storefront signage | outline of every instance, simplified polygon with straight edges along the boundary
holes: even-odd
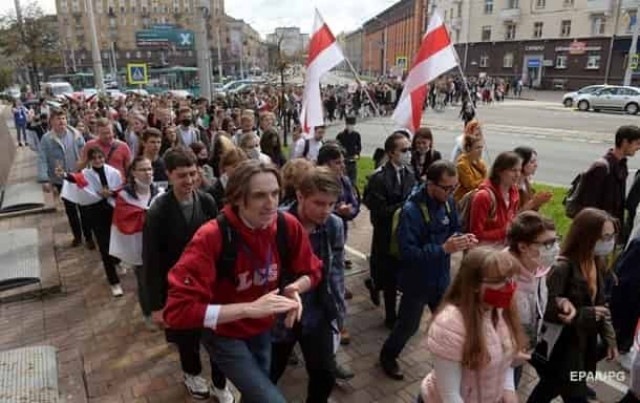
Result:
[[[544,45],[533,45],[529,46],[525,46],[525,52],[529,52],[544,51]]]
[[[568,52],[573,55],[580,55],[585,53],[589,51],[601,51],[603,47],[599,46],[572,46],[568,47],[564,46],[566,47],[556,47],[555,50],[557,52]]]
[[[541,61],[538,59],[531,59],[527,61],[527,67],[532,68],[540,67]]]
[[[554,61],[552,60],[544,60],[543,65],[546,67],[550,67],[554,66]]]

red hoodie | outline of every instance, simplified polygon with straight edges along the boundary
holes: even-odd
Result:
[[[212,304],[220,305],[251,302],[277,288],[281,265],[276,240],[276,219],[269,228],[255,230],[249,229],[228,205],[222,212],[239,235],[235,274],[238,281],[237,286],[228,279],[217,279],[215,264],[221,254],[222,240],[217,221],[211,220],[200,228],[187,246],[181,257],[168,274],[168,297],[163,313],[165,321],[170,328],[179,329],[190,329],[203,327],[207,305]],[[305,230],[296,218],[286,213],[288,243],[290,247],[290,267],[295,276],[309,275],[313,287],[320,281],[322,263],[314,254]],[[244,319],[218,325],[215,332],[221,336],[244,339],[260,334],[271,328],[274,322],[274,315],[259,319]],[[270,269],[266,270],[269,255],[272,255]],[[263,278],[268,272],[268,284]]]
[[[509,191],[510,203],[508,209],[506,204],[499,188],[488,179],[479,186],[480,191],[477,192],[473,199],[471,207],[469,228],[471,233],[475,235],[481,243],[504,243],[506,236],[506,231],[509,224],[517,215],[519,202],[519,194],[516,186],[512,186]],[[492,199],[488,192],[492,192],[495,195],[496,205],[495,209],[496,213],[494,219],[490,218]]]

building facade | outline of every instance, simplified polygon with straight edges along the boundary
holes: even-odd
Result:
[[[508,80],[521,79],[525,85],[540,88],[578,88],[586,85],[603,83],[622,84],[626,67],[631,35],[635,27],[638,0],[431,0],[430,13],[438,11],[444,18],[457,49],[463,68],[469,76],[487,75]]]
[[[289,58],[301,57],[305,52],[309,42],[309,35],[301,33],[299,27],[280,27],[275,29],[274,33],[267,35],[267,43],[273,44],[277,45],[280,41],[280,48],[283,54]]]
[[[227,46],[228,46],[227,60],[223,60],[223,64],[229,75],[236,76],[245,77],[258,71],[266,71],[268,68],[268,48],[266,42],[263,41],[257,31],[244,21],[227,16],[225,23],[227,28],[228,36]]]
[[[363,29],[360,28],[352,32],[342,35],[338,38],[340,42],[345,56],[351,63],[354,69],[360,74],[363,72]],[[346,63],[342,63],[340,68],[345,71],[350,71],[350,67]]]
[[[362,46],[361,55],[362,73],[372,76],[378,76],[383,75],[401,77],[406,73],[419,49],[422,35],[426,29],[429,0],[401,0],[364,23],[362,29]]]
[[[86,0],[92,2],[99,45],[103,65],[107,74],[121,69],[128,63],[144,62],[154,66],[193,66],[197,65],[194,34],[197,30],[197,20],[202,14],[201,0]],[[238,30],[243,33],[245,53],[250,59],[242,62],[250,67],[259,61],[262,49],[258,49],[259,35],[243,21],[238,22],[225,14],[224,0],[205,0],[209,10],[209,17],[207,21],[207,32],[214,75],[218,73],[218,65],[222,65],[224,75],[231,75],[236,71],[240,71],[240,57],[231,53],[232,44],[231,35],[238,37]],[[57,16],[61,41],[64,51],[65,65],[69,72],[91,71],[91,40],[85,0],[56,0]]]

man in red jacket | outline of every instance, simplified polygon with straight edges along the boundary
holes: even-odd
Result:
[[[220,260],[229,255],[223,248],[223,236],[228,237],[229,231],[221,232],[220,218],[204,225],[195,235],[178,262],[169,273],[168,299],[164,311],[164,319],[171,328],[205,327],[202,341],[222,371],[241,392],[243,401],[249,403],[259,402],[284,403],[285,399],[269,377],[271,344],[270,331],[277,314],[286,314],[285,324],[290,327],[301,318],[302,310],[300,295],[315,286],[320,280],[322,263],[313,253],[307,234],[301,224],[291,215],[283,213],[287,237],[288,257],[286,262],[281,258],[277,241],[277,219],[281,179],[276,167],[256,161],[245,161],[235,171],[229,181],[226,192],[228,205],[222,211],[227,228],[235,234],[235,261],[230,273],[226,273]],[[280,277],[284,275],[297,278],[279,293]]]

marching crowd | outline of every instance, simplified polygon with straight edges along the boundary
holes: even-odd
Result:
[[[614,147],[576,178],[566,200],[567,213],[574,219],[564,239],[556,233],[554,222],[537,212],[553,195],[533,190],[532,181],[538,165],[536,150],[525,146],[501,153],[492,161],[486,160],[485,135],[478,120],[469,119],[449,160],[436,147],[433,133],[426,126],[412,133],[401,129],[389,135],[375,157],[377,167],[361,193],[356,186],[362,146],[354,115],[345,112],[346,128],[334,139],[325,138],[325,127],[316,127],[306,136],[294,122],[295,136],[288,155],[283,151],[281,129],[274,109],[259,102],[231,106],[223,103],[158,97],[131,96],[119,102],[98,101],[66,109],[53,108],[33,115],[26,125],[38,135],[38,177],[45,191],[55,190],[61,196],[73,236],[72,247],[98,248],[113,297],[122,297],[118,266],[132,266],[137,279],[137,298],[148,329],[163,328],[168,342],[176,344],[187,390],[195,398],[214,396],[222,403],[234,402],[229,382],[240,391],[243,402],[286,402],[277,385],[299,346],[308,376],[308,402],[327,402],[336,382],[358,376],[336,362],[338,346],[349,343],[348,301],[352,293],[345,287],[344,274],[352,265],[344,253],[350,223],[366,205],[373,228],[369,278],[365,281],[374,305],[384,304],[384,322],[390,332],[380,351],[379,362],[386,376],[401,381],[405,376],[397,361],[409,339],[418,331],[425,305],[432,314],[426,338],[435,363],[415,395],[422,402],[515,402],[524,363],[534,365],[540,379],[528,401],[534,403],[548,402],[561,395],[565,402],[588,402],[596,397],[584,379],[574,381],[572,371],[594,372],[600,358],[619,359],[632,371],[632,385],[623,402],[640,402],[640,356],[633,355],[635,330],[640,316],[640,215],[635,214],[640,196],[638,174],[627,196],[627,162],[640,148],[640,127],[622,126],[616,131]],[[213,384],[201,376],[200,346],[208,352]],[[463,252],[460,268],[452,268],[451,256]]]

